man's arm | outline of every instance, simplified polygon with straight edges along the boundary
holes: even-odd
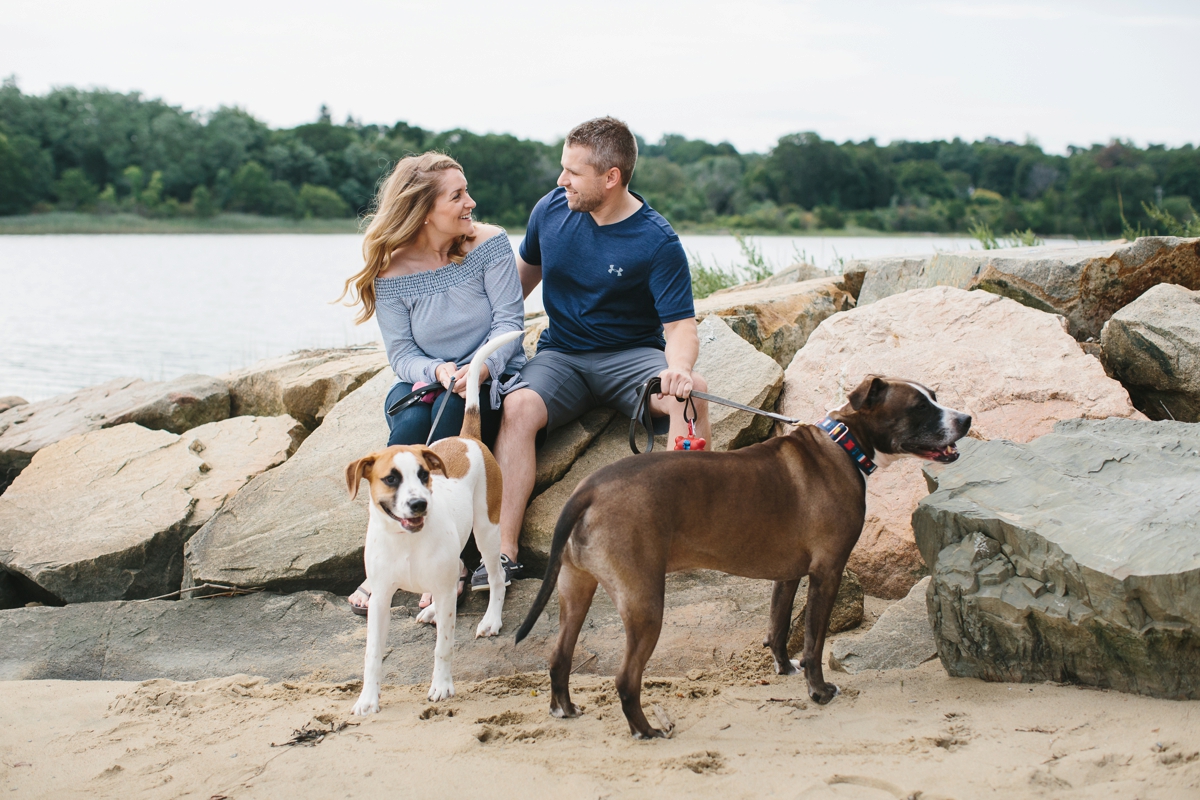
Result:
[[[542,280],[542,267],[539,265],[530,265],[518,254],[516,260],[522,288],[523,298],[527,298],[533,290]]]
[[[692,316],[684,319],[664,324],[665,354],[668,366],[660,375],[662,383],[662,395],[673,395],[683,399],[693,390],[692,370],[699,353],[698,329],[696,321]]]

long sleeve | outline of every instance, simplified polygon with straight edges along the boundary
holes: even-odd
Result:
[[[509,247],[500,257],[486,267],[484,274],[484,285],[492,310],[491,324],[488,335],[488,340],[508,332],[524,330],[524,306],[520,282],[513,253]],[[511,364],[516,367],[522,366],[524,361],[523,342],[519,339],[497,350],[486,361],[491,375],[497,381],[518,355],[520,363]]]
[[[435,371],[445,360],[429,357],[415,342],[412,334],[410,310],[407,303],[401,300],[394,300],[386,303],[377,303],[376,316],[389,361],[398,379],[407,383],[423,382],[432,383],[436,381]]]

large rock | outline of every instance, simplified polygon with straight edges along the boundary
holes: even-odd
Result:
[[[962,459],[929,477],[938,488],[920,504],[913,521],[918,543],[934,574],[927,606],[941,659],[950,674],[1002,681],[1070,681],[1163,697],[1200,699],[1200,456],[1200,425],[1114,419],[1102,421],[1071,420],[1029,444],[1001,441],[965,444]]]
[[[990,293],[939,287],[900,294],[832,317],[820,325],[786,371],[779,411],[789,416],[816,422],[829,410],[843,405],[848,394],[868,373],[915,380],[933,387],[941,403],[973,415],[972,436],[1028,441],[1050,430],[1055,421],[1071,418],[1139,417],[1119,383],[1107,377],[1097,358],[1085,355],[1055,317]],[[911,534],[910,517],[925,489],[917,459],[903,459],[869,478],[865,528],[847,566],[859,576],[868,595],[902,598],[926,570]]]
[[[169,593],[181,586],[183,543],[253,476],[286,460],[305,430],[288,416],[268,418],[240,417],[203,425],[179,435],[128,424],[70,437],[43,448],[0,499],[0,566],[17,577],[18,587],[34,599],[68,603],[149,597]]]
[[[366,634],[366,621],[350,613],[344,597],[320,592],[303,592],[284,596],[263,593],[240,597],[161,601],[91,603],[60,608],[24,608],[0,612],[0,680],[145,680],[159,678],[187,681],[246,673],[277,681],[313,676],[323,681],[361,680]],[[663,630],[647,674],[682,676],[693,669],[725,669],[730,656],[760,644],[767,622],[771,583],[700,571],[668,577]],[[514,581],[507,592],[502,636],[476,640],[473,633],[486,608],[487,593],[468,594],[460,606],[455,632],[454,677],[460,681],[481,680],[522,672],[543,672],[558,629],[557,593],[527,640],[516,646],[511,635],[527,613],[540,586],[539,580]],[[432,668],[435,628],[415,623],[416,597],[399,593],[393,603],[391,626],[383,664],[385,683],[423,684],[429,680]],[[626,641],[623,626],[610,598],[601,590],[596,596],[574,657],[580,672],[614,675],[622,658]]]
[[[70,436],[132,422],[148,428],[180,433],[203,424],[228,418],[230,409],[229,393],[225,383],[218,379],[201,375],[187,375],[169,382],[147,382],[134,378],[120,378],[105,384],[33,403],[19,405],[0,413],[0,488],[25,468],[38,450]]]
[[[537,451],[535,482],[532,496],[537,496],[562,478],[579,457],[599,434],[607,427],[617,413],[613,409],[597,408],[549,433],[545,441]]]
[[[1117,311],[1158,283],[1172,283],[1200,290],[1200,240],[1169,237],[1143,237],[1132,243],[1120,241],[1069,248],[1042,247],[941,253],[920,257],[892,257],[851,262],[847,269],[866,269],[867,275],[857,304],[863,306],[908,290],[943,285],[994,292],[1040,310],[1060,314],[1067,318],[1069,331],[1078,340],[1099,337],[1103,324]]]
[[[310,430],[315,429],[337,402],[389,366],[386,354],[377,344],[349,348],[298,351],[286,356],[261,361],[249,367],[221,376],[229,388],[232,416],[257,415],[261,416],[290,415]]]
[[[1161,284],[1152,288],[1132,303],[1116,312],[1104,326],[1101,337],[1106,366],[1129,391],[1135,405],[1151,419],[1172,419],[1189,422],[1200,422],[1200,293],[1174,284]]]
[[[890,606],[867,632],[858,636],[839,639],[832,644],[829,662],[832,669],[855,674],[867,670],[913,669],[938,656],[926,608],[926,591],[931,579],[927,576],[912,587],[907,596]]]
[[[777,397],[782,379],[782,370],[768,357],[752,348],[717,317],[708,317],[699,324],[700,354],[694,368],[707,379],[710,393],[761,409],[771,409]],[[563,478],[533,500],[526,512],[521,535],[521,561],[537,575],[544,569],[555,524],[561,508],[575,488],[584,478],[601,468],[631,454],[628,443],[629,419],[617,416],[578,459]],[[709,413],[713,436],[708,448],[718,450],[734,449],[762,440],[770,431],[770,419],[716,404],[709,404]],[[667,447],[666,437],[657,437],[655,448]]]
[[[0,397],[0,413],[1,413],[17,406],[26,405],[27,401],[23,398],[13,395]]]
[[[767,282],[737,287],[696,301],[696,314],[699,319],[711,314],[720,317],[740,336],[758,350],[773,358],[781,367],[785,367],[820,322],[835,313],[853,308],[855,304],[853,296],[846,290],[841,277],[823,277],[805,281],[778,284]]]
[[[340,401],[286,463],[255,478],[189,541],[186,548],[185,586],[209,582],[248,587],[264,587],[288,591],[313,587],[341,592],[362,580],[364,572],[362,556],[367,520],[367,492],[352,501],[347,494],[344,468],[352,461],[387,445],[388,430],[384,415],[384,400],[396,377],[389,371],[383,371]]]

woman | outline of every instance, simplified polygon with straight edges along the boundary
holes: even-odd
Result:
[[[379,190],[363,242],[364,269],[346,281],[343,295],[362,305],[357,324],[376,316],[390,363],[398,379],[385,400],[385,412],[412,391],[415,383],[439,383],[447,389],[433,403],[417,402],[387,417],[390,429],[388,444],[425,444],[438,411],[442,412],[431,441],[459,434],[465,405],[466,373],[472,355],[486,341],[504,332],[524,330],[523,296],[512,249],[504,229],[472,221],[474,207],[461,166],[447,155],[431,152],[400,160]],[[519,339],[490,355],[481,374],[481,394],[486,392],[490,400],[481,400],[481,418],[484,442],[491,446],[498,430],[502,396],[520,386],[517,372],[526,359]],[[355,613],[365,615],[371,588],[364,582],[348,599]],[[506,571],[519,567],[502,556]],[[420,606],[430,603],[426,594]]]

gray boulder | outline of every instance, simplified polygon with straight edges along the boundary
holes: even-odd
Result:
[[[232,416],[253,415],[264,416],[289,415],[311,430],[315,429],[337,402],[388,366],[386,352],[377,344],[348,348],[297,351],[286,356],[261,361],[249,367],[220,376],[229,386]]]
[[[0,397],[0,413],[1,413],[17,406],[26,405],[27,401],[23,398],[13,395]]]
[[[1158,284],[1114,314],[1103,327],[1101,338],[1105,363],[1110,372],[1127,388],[1136,407],[1152,419],[1172,419],[1188,422],[1200,422],[1200,292],[1171,284]]]
[[[366,493],[351,501],[346,490],[345,469],[350,462],[386,446],[388,430],[384,415],[384,400],[396,377],[386,369],[340,401],[286,463],[255,478],[187,542],[184,581],[186,587],[207,582],[290,591],[308,588],[347,590],[364,578],[362,555],[368,514]]]
[[[839,639],[832,644],[829,663],[832,669],[853,674],[867,670],[912,669],[938,656],[926,608],[926,592],[931,579],[927,576],[913,586],[906,597],[889,606],[868,631],[858,636]]]
[[[41,449],[0,500],[0,567],[12,575],[18,591],[29,598],[57,604],[161,596],[180,588],[184,542],[254,475],[283,462],[294,449],[304,429],[289,417],[240,417],[204,425],[180,435],[127,424],[70,437]]]
[[[0,612],[0,680],[108,680],[139,681],[160,678],[186,681],[240,674],[259,675],[276,682],[318,675],[323,682],[361,679],[366,637],[366,620],[349,613],[344,597],[320,592],[303,592],[284,596],[262,593],[230,598],[92,603],[56,608],[23,608]],[[683,675],[694,669],[721,669],[733,655],[755,646],[767,624],[771,584],[701,571],[668,577],[663,632],[648,668],[651,675]],[[557,634],[558,615],[556,594],[527,641],[515,646],[511,633],[525,617],[541,584],[537,580],[514,581],[505,600],[503,635],[490,639],[474,639],[474,630],[486,607],[486,593],[467,594],[459,608],[455,634],[454,677],[465,682],[546,669],[546,658]],[[435,628],[415,623],[416,596],[401,593],[393,600],[392,621],[383,664],[385,683],[419,684],[428,682],[432,668]],[[605,592],[598,592],[575,654],[580,673],[614,674],[623,656],[626,636],[619,616]]]
[[[719,318],[710,316],[699,324],[700,354],[694,368],[707,379],[710,393],[761,409],[772,409],[782,384],[782,369],[767,356],[757,351],[739,337]],[[618,415],[578,458],[564,477],[534,499],[526,511],[521,536],[521,561],[537,575],[544,569],[555,523],[563,505],[580,482],[595,471],[632,454],[628,444],[629,420]],[[714,403],[709,405],[713,439],[707,446],[715,450],[735,449],[762,440],[769,433],[771,420]],[[665,437],[657,437],[655,448],[668,447]],[[645,436],[639,426],[639,436]]]
[[[962,458],[953,465],[926,473],[936,491],[922,501],[912,517],[917,543],[933,574],[927,607],[941,660],[950,674],[1000,681],[1069,681],[1168,698],[1200,699],[1200,455],[1200,426],[1186,423],[1113,419],[1098,421],[1070,420],[1031,443],[961,441]]]
[[[209,422],[225,419],[229,416],[230,404],[228,388],[222,380],[202,375],[187,375],[168,382],[147,382],[134,378],[120,378],[105,384],[33,403],[18,405],[0,413],[0,488],[17,475],[40,449],[70,436],[132,422],[147,428],[179,433]]]
[[[535,483],[532,496],[537,496],[561,479],[592,442],[608,425],[617,414],[613,409],[597,408],[549,433],[545,441],[537,452]]]
[[[1160,283],[1172,283],[1200,290],[1200,238],[1142,237],[1131,243],[1121,241],[1070,248],[1041,247],[942,253],[921,257],[892,257],[851,262],[848,269],[864,269],[867,273],[857,305],[866,306],[883,298],[909,290],[944,285],[967,289],[980,289],[1009,297],[1027,306],[1066,317],[1070,334],[1080,341],[1100,336],[1102,326],[1116,311],[1132,302],[1149,288]]]
[[[735,287],[696,301],[697,318],[715,315],[723,319],[728,326],[757,350],[771,357],[782,367],[786,367],[811,334],[822,321],[835,313],[853,308],[855,304],[854,297],[845,287],[841,277],[828,276],[805,281],[775,284],[770,277],[766,282]]]

